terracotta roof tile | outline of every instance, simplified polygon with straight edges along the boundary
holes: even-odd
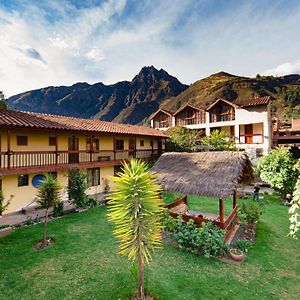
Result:
[[[256,106],[263,105],[267,105],[271,99],[271,97],[269,96],[266,96],[262,97],[257,97],[243,101],[244,102],[236,103],[242,107]]]
[[[108,133],[138,135],[158,137],[167,137],[164,132],[157,129],[149,128],[141,126],[114,123],[90,119],[84,119],[78,118],[44,114],[29,112],[25,112],[9,110],[0,110],[0,126],[9,126],[16,127],[54,129],[60,130],[85,131]]]

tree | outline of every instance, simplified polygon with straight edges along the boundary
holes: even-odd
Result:
[[[170,128],[167,132],[169,134],[169,138],[166,145],[166,149],[167,151],[186,152],[196,152],[201,142],[201,138],[203,137],[203,131],[199,130],[188,129],[184,127],[172,127],[174,128]]]
[[[149,168],[146,163],[138,160],[132,159],[128,165],[125,161],[123,165],[123,172],[118,173],[119,177],[113,177],[114,183],[114,191],[108,197],[109,202],[108,213],[108,219],[115,224],[114,235],[120,240],[119,250],[119,254],[128,256],[129,259],[138,261],[138,299],[145,299],[144,284],[144,262],[149,263],[154,249],[161,246],[161,238],[160,234],[162,229],[161,218],[162,220],[162,201],[160,195],[161,189],[155,180],[155,175],[149,172]]]
[[[205,151],[236,151],[238,150],[234,142],[230,141],[228,137],[225,132],[217,130],[213,130],[210,135],[211,136],[202,138],[202,146]]]
[[[258,162],[258,170],[260,174],[261,179],[268,183],[275,190],[281,193],[283,199],[287,193],[292,194],[294,190],[296,182],[300,174],[299,169],[296,165],[296,160],[292,156],[288,149],[279,147],[271,150],[269,155],[261,158]]]
[[[42,248],[46,247],[47,246],[46,239],[47,223],[48,219],[48,213],[51,206],[57,205],[60,201],[60,190],[61,188],[56,179],[55,179],[50,175],[48,175],[41,183],[41,184],[38,188],[37,201],[40,206],[40,207],[45,209],[45,215],[43,233]]]
[[[289,235],[293,237],[294,238],[296,238],[296,234],[299,230],[300,226],[300,222],[298,218],[299,216],[298,212],[300,207],[300,179],[298,179],[297,182],[295,190],[293,196],[293,200],[292,205],[289,210],[289,212],[291,215],[290,219],[289,217],[290,223],[290,228]]]
[[[87,178],[86,174],[77,169],[74,169],[69,171],[69,180],[68,191],[70,202],[74,205],[79,208],[84,207],[87,205],[87,196],[85,192],[87,188]]]
[[[7,106],[5,96],[3,92],[1,90],[0,93],[0,109],[7,109]]]

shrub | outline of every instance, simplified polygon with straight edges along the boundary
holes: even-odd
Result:
[[[76,169],[69,171],[69,177],[70,183],[68,187],[68,195],[69,193],[70,202],[78,208],[81,208],[87,206],[87,202],[88,202],[86,193],[85,192],[87,188],[86,180],[87,178],[86,174]]]
[[[197,254],[203,251],[204,257],[223,255],[228,252],[228,247],[224,241],[225,234],[224,230],[216,226],[212,222],[203,223],[201,227],[197,227],[191,219],[188,223],[184,223],[180,217],[176,223],[172,236],[179,245],[179,246],[188,251]]]
[[[171,232],[172,232],[176,229],[178,224],[176,220],[172,217],[170,215],[168,211],[166,210],[163,215],[162,222],[163,227],[164,231]]]
[[[56,217],[64,215],[64,204],[62,201],[60,202],[54,206],[53,211],[53,216]]]
[[[214,130],[210,133],[212,134],[208,137],[204,137],[201,142],[202,144],[203,150],[208,151],[237,151],[238,149],[235,144],[234,142],[230,141],[228,137],[225,132],[217,130]]]
[[[248,202],[244,202],[240,203],[239,207],[239,211],[241,219],[245,220],[246,222],[253,223],[259,220],[260,216],[262,213],[262,206],[256,203],[251,200],[248,200]]]
[[[271,150],[269,155],[264,157],[259,160],[258,164],[258,168],[260,175],[261,179],[268,183],[275,190],[281,193],[283,199],[287,193],[292,194],[294,190],[296,182],[300,174],[299,168],[296,164],[296,160],[292,156],[288,149],[284,148],[277,148]]]
[[[4,195],[2,190],[0,190],[0,216],[2,216],[3,212],[7,209],[10,204],[11,201],[13,197],[13,195],[10,196],[10,199],[7,200],[5,204],[5,202]]]
[[[236,247],[242,251],[247,253],[248,251],[252,246],[250,242],[246,240],[238,240],[236,243]]]

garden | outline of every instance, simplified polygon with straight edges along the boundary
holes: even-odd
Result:
[[[131,262],[126,258],[117,254],[118,244],[112,234],[113,224],[107,221],[107,206],[100,206],[81,213],[71,214],[48,223],[48,231],[55,243],[45,250],[37,250],[33,247],[41,238],[43,224],[19,228],[9,235],[0,239],[0,284],[1,292],[0,299],[131,299],[136,291],[136,281],[134,269]],[[212,257],[208,258],[178,248],[167,242],[163,242],[163,248],[156,251],[149,266],[145,266],[145,291],[156,299],[214,299],[218,298],[227,299],[298,299],[300,292],[300,251],[299,253],[300,241],[287,237],[289,222],[288,208],[280,205],[281,201],[275,196],[265,196],[267,202],[257,227],[257,236],[252,248],[248,251],[248,257],[240,264],[228,264]],[[209,201],[205,198],[189,197],[190,206],[195,210],[199,207],[211,212],[216,212],[217,202]],[[164,194],[164,203],[172,201],[176,195]],[[225,211],[231,205],[225,201]]]

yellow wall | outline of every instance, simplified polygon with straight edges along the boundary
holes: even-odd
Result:
[[[37,188],[32,186],[32,179],[37,173],[34,174],[29,174],[29,179],[28,186],[18,187],[18,175],[8,176],[2,176],[2,188],[6,201],[12,195],[14,196],[8,208],[4,213],[9,213],[21,210],[24,207],[28,205],[33,202],[36,197],[37,192]],[[57,174],[58,181],[62,188],[61,193],[65,194],[68,183],[68,178],[66,174],[67,173],[59,172]],[[47,175],[47,173],[39,173],[37,174],[42,174]],[[62,197],[65,198],[65,196]]]

